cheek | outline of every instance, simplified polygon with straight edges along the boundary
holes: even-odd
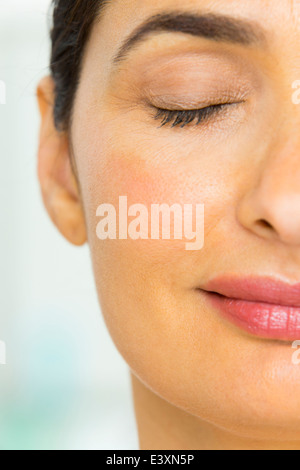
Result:
[[[228,159],[218,159],[219,164],[215,165],[217,156],[207,154],[202,150],[202,154],[192,145],[162,145],[158,138],[149,147],[149,141],[143,145],[143,139],[134,141],[120,131],[103,126],[102,130],[96,129],[93,134],[97,138],[92,138],[90,133],[77,142],[76,151],[90,244],[94,258],[97,258],[99,268],[107,264],[109,269],[113,269],[116,261],[120,269],[120,259],[127,263],[127,270],[134,264],[136,269],[150,272],[155,267],[160,266],[161,272],[172,270],[180,276],[180,266],[186,266],[193,261],[197,262],[204,257],[212,237],[211,229],[217,226],[219,220],[224,219],[229,209],[233,210],[233,193],[228,186],[228,181],[237,180],[232,178],[233,169],[228,165]],[[154,240],[149,236],[149,240],[112,240],[100,241],[96,235],[99,218],[95,215],[100,204],[112,204],[118,212],[120,196],[127,196],[128,207],[138,203],[145,206],[151,215],[151,204],[181,205],[188,204],[195,209],[197,204],[205,204],[205,235],[209,234],[205,241],[205,249],[200,252],[186,252],[186,240]]]
[[[136,153],[129,147],[127,152],[123,150],[101,153],[91,161],[84,159],[87,163],[81,172],[81,183],[85,208],[90,217],[90,227],[95,223],[96,208],[101,204],[112,204],[118,209],[120,196],[126,196],[128,200],[128,205],[141,204],[147,207],[150,214],[152,204],[166,204],[170,206],[174,204],[189,204],[195,207],[197,203],[212,207],[217,207],[224,197],[223,193],[226,189],[225,172],[220,169],[221,174],[217,175],[215,169],[207,164],[200,161],[184,161],[184,155],[181,163],[178,158],[170,162],[170,156],[161,155],[161,163],[151,163],[151,152]],[[172,154],[171,148],[168,154]],[[173,149],[174,155],[177,149]],[[164,163],[169,160],[168,164]]]
[[[191,257],[187,252],[187,245],[200,240],[201,235],[199,229],[196,236],[196,207],[211,201],[212,186],[202,175],[198,175],[186,168],[181,168],[175,164],[168,166],[154,166],[136,156],[131,158],[110,154],[108,161],[97,174],[90,175],[89,180],[91,184],[88,229],[93,245],[97,251],[101,249],[106,258],[113,259],[125,259],[131,263],[138,262],[140,268],[151,272],[152,268],[160,265],[163,272],[167,270],[166,264],[174,269],[177,263]],[[117,240],[106,240],[102,242],[95,236],[100,219],[95,214],[100,204],[111,204],[115,207],[117,214],[117,226],[120,219],[119,203],[120,197],[126,197],[128,208],[140,203],[146,210],[148,215],[147,232],[147,240],[133,240],[129,235],[126,241],[118,240],[118,225],[117,228]],[[174,239],[174,222],[172,216],[169,228],[171,234],[170,239],[162,239],[162,219],[160,219],[159,231],[160,235],[158,240],[151,237],[152,221],[151,213],[154,205],[164,205],[170,208],[175,204],[182,207],[189,205],[192,209],[192,230],[196,237],[192,240],[185,239],[185,224],[189,224],[183,216],[180,224],[183,232],[181,240]],[[136,218],[128,216],[127,220],[128,226]],[[201,221],[197,224],[200,228]]]

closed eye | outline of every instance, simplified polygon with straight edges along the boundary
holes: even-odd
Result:
[[[158,108],[156,107],[157,112],[153,119],[158,120],[159,118],[162,122],[159,128],[170,124],[172,128],[179,126],[183,128],[189,124],[193,123],[193,125],[197,126],[207,121],[214,116],[218,114],[226,108],[234,104],[239,104],[235,102],[236,103],[224,103],[212,105],[200,109],[188,110],[170,110]]]

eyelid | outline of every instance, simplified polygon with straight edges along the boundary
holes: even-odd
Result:
[[[176,112],[183,111],[198,111],[206,109],[206,108],[215,107],[220,106],[218,107],[230,105],[241,104],[245,102],[245,100],[231,100],[233,101],[213,100],[215,101],[210,101],[206,103],[203,103],[191,105],[187,107],[186,105],[176,104],[172,107],[168,104],[164,105],[166,107],[156,106],[151,103],[151,105],[154,109],[164,111]]]
[[[249,95],[249,90],[241,89],[241,88],[234,92],[227,90],[214,90],[205,94],[197,99],[196,94],[184,97],[166,93],[162,94],[153,93],[150,89],[146,94],[145,100],[147,104],[156,108],[174,111],[178,110],[195,110],[219,104],[232,104],[245,102]]]
[[[217,117],[225,110],[230,106],[240,104],[245,101],[240,102],[215,104],[201,108],[197,109],[183,110],[172,110],[153,107],[156,111],[156,115],[152,117],[156,120],[161,119],[163,123],[158,127],[160,128],[164,126],[173,122],[172,128],[180,126],[181,129],[190,124],[196,126],[207,123],[216,116]],[[198,118],[198,120],[195,124],[195,118]]]

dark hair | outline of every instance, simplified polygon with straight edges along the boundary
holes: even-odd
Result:
[[[57,128],[63,131],[69,128],[74,100],[80,77],[82,60],[85,48],[95,21],[99,16],[103,8],[112,0],[53,0],[53,23],[51,31],[51,38],[52,44],[50,70],[55,84],[54,120]]]

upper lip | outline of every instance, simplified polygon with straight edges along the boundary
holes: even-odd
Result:
[[[231,299],[249,301],[259,303],[264,303],[277,305],[295,307],[300,307],[300,283],[291,284],[265,277],[251,277],[247,278],[225,277],[223,276],[212,280],[205,286],[204,290],[211,292],[216,293]]]

